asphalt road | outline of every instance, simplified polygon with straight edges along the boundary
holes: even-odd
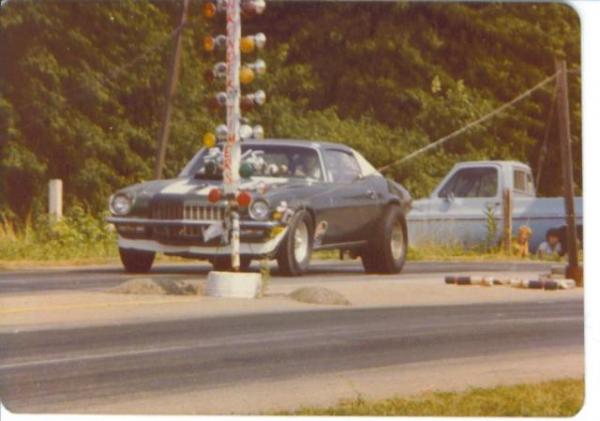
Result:
[[[36,270],[0,271],[0,294],[41,292],[56,290],[101,290],[111,288],[134,276],[124,273],[120,266],[103,266],[105,267]],[[491,262],[408,262],[400,275],[393,275],[393,278],[399,280],[421,274],[442,274],[450,273],[500,271],[504,272],[525,271],[548,272],[553,264],[542,262]],[[275,266],[273,282],[305,284],[318,283],[324,279],[335,280],[351,279],[359,275],[365,276],[360,261],[314,261],[308,274],[300,278],[278,277]],[[201,263],[181,264],[158,263],[153,269],[151,273],[143,277],[154,277],[164,279],[188,279],[194,277],[204,277],[211,269],[210,264]],[[369,275],[369,279],[386,278],[383,276]],[[255,263],[253,270],[259,270]]]
[[[508,351],[533,350],[544,352],[570,347],[583,347],[583,305],[581,300],[562,300],[554,302],[489,304],[481,305],[342,310],[169,321],[127,325],[0,334],[0,398],[10,410],[19,412],[58,411],[75,403],[116,402],[154,393],[159,401],[163,392],[176,393],[263,380],[294,378],[301,375],[332,373],[350,369],[360,369],[475,356],[493,357]]]
[[[562,300],[554,302],[507,303],[482,305],[340,310],[203,318],[68,329],[25,331],[0,334],[0,398],[5,406],[16,412],[62,411],[95,403],[119,402],[142,397],[207,390],[258,381],[294,379],[302,376],[443,360],[450,358],[491,357],[507,352],[537,350],[545,352],[583,346],[583,305],[581,300]],[[0,294],[42,294],[55,290],[104,290],[132,278],[116,265],[90,268],[50,269],[0,272]],[[551,263],[463,262],[409,262],[402,274],[392,276],[399,281],[447,273],[549,271]],[[360,262],[316,261],[306,276],[298,278],[274,277],[273,282],[308,284],[328,280],[344,280],[364,276]],[[148,277],[182,279],[205,276],[210,269],[210,265],[160,263]],[[386,276],[368,275],[375,280]]]

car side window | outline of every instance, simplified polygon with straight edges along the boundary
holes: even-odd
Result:
[[[326,168],[333,182],[349,183],[358,178],[361,174],[359,165],[354,156],[350,153],[339,150],[325,150],[325,160]]]
[[[439,197],[447,197],[451,194],[459,198],[496,197],[498,189],[498,171],[494,168],[465,168],[456,172],[440,191]]]

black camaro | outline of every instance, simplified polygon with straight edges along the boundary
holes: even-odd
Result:
[[[280,271],[288,275],[300,275],[307,270],[313,250],[338,249],[361,257],[366,273],[397,273],[403,268],[407,249],[406,215],[411,203],[411,196],[400,184],[385,178],[361,155],[349,147],[335,143],[289,140],[243,141],[240,171],[240,252],[242,269],[247,268],[252,259],[277,259]],[[227,208],[222,193],[222,154],[220,146],[200,150],[175,179],[151,181],[124,188],[110,198],[110,222],[116,226],[121,259],[128,272],[145,272],[150,270],[156,253],[209,260],[219,271],[229,267],[231,250],[225,225]]]

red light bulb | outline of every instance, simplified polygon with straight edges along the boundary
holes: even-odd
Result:
[[[252,200],[252,196],[248,192],[244,191],[241,191],[237,196],[237,201],[239,206],[243,208],[249,206]]]
[[[211,203],[215,203],[219,201],[221,198],[221,192],[218,188],[214,188],[208,192],[208,199]]]

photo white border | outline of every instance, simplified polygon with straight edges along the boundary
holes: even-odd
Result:
[[[600,415],[600,303],[595,302],[600,296],[600,259],[596,261],[596,253],[600,251],[597,240],[600,235],[600,220],[595,216],[600,214],[600,196],[594,181],[600,181],[600,166],[594,161],[600,158],[600,0],[572,0],[567,2],[578,11],[582,26],[582,76],[583,96],[582,101],[583,123],[583,148],[585,243],[585,325],[586,397],[584,408],[575,418],[579,420],[597,420]],[[14,414],[9,412],[0,404],[0,421],[85,421],[108,419],[112,421],[136,421],[140,420],[169,421],[192,419],[208,419],[218,417],[171,416],[119,416],[97,415],[44,415]],[[425,420],[441,420],[447,417],[402,417],[406,419]],[[218,420],[227,421],[242,417],[219,416]],[[293,417],[297,419],[321,419],[321,417]],[[480,417],[470,417],[469,420],[487,419]],[[253,420],[258,417],[243,417],[244,420]],[[336,417],[336,420],[349,419],[349,417]],[[373,417],[361,417],[362,421]],[[546,418],[553,421],[557,418]]]

